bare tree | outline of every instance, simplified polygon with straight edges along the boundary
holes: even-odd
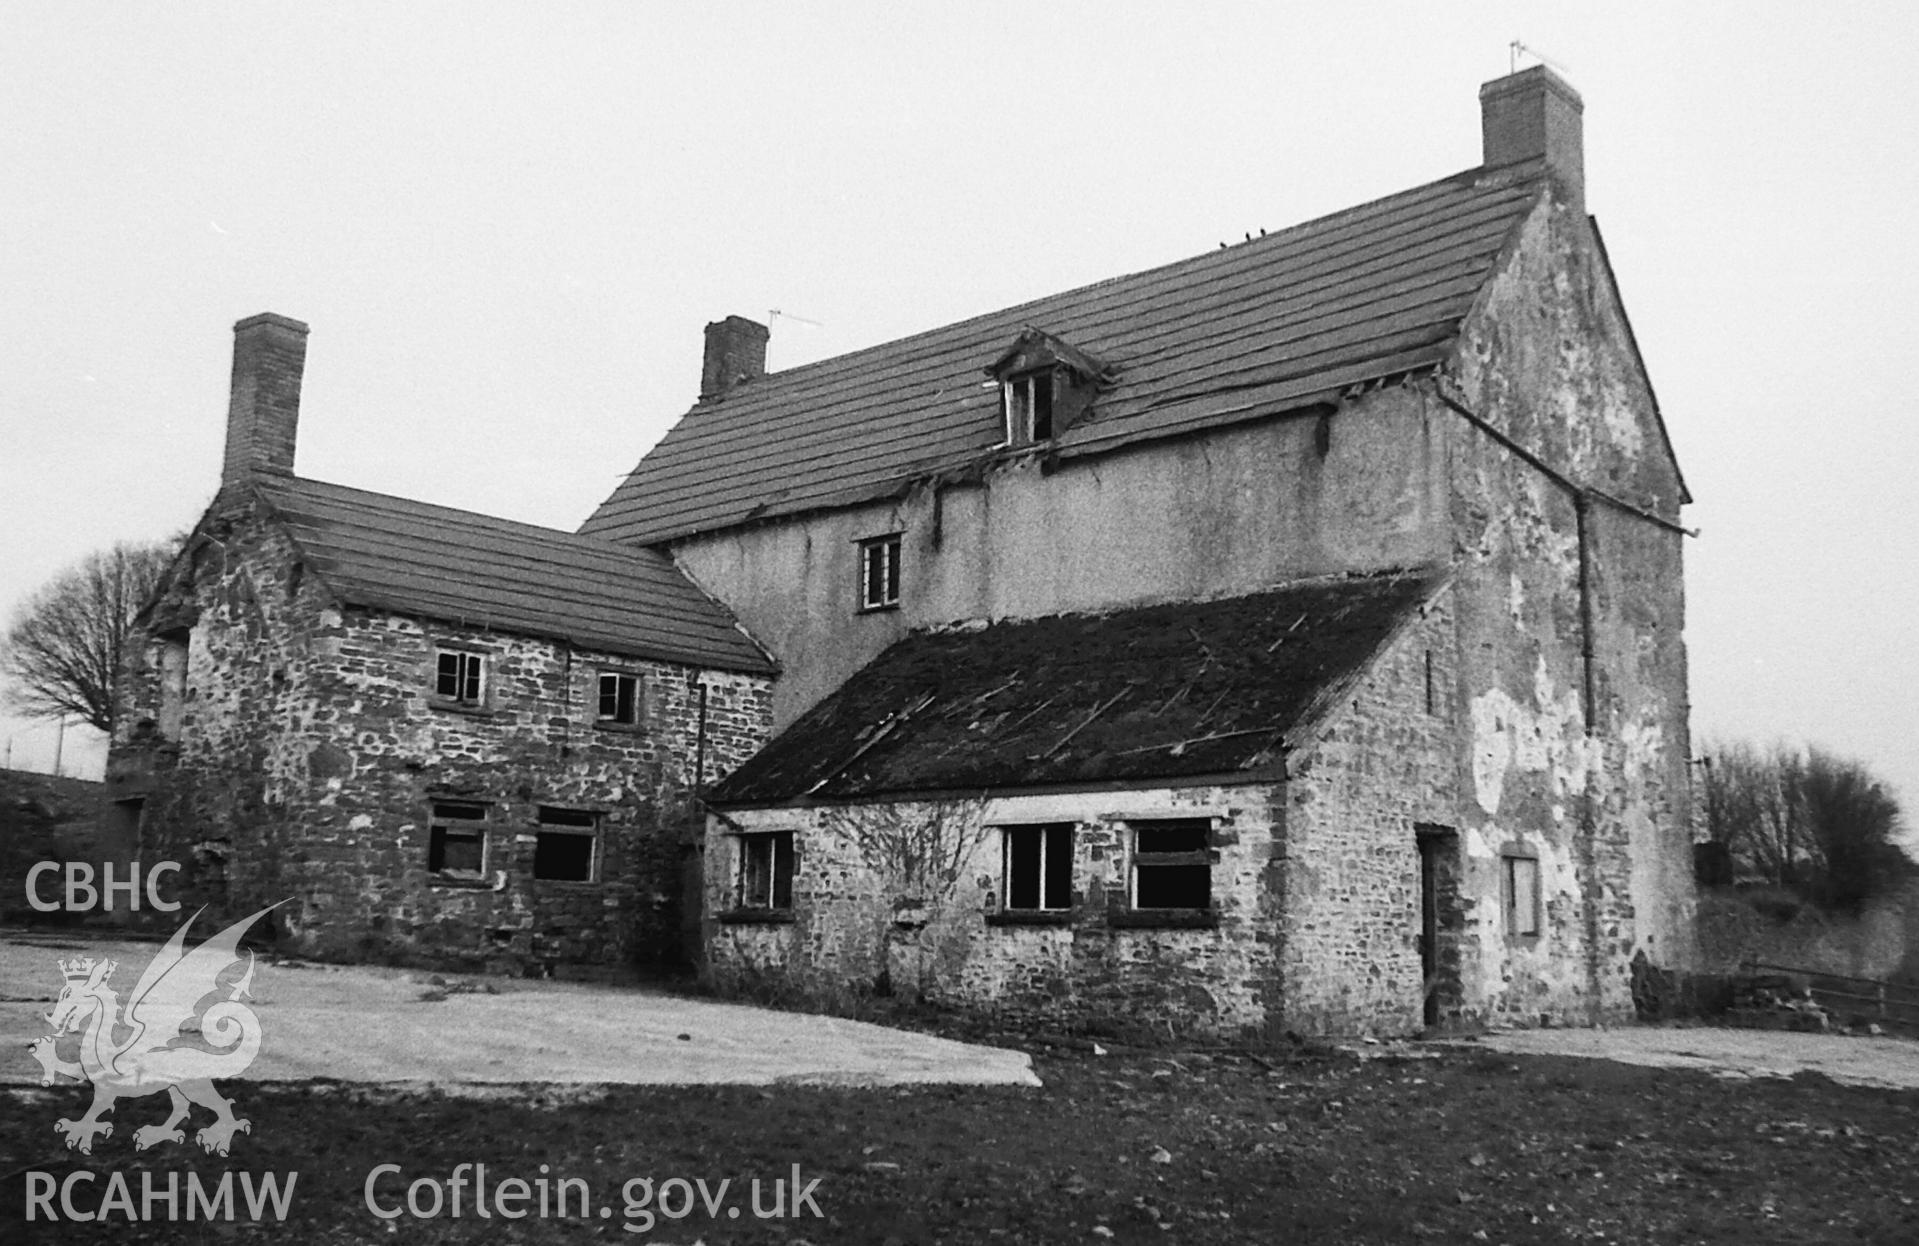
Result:
[[[1810,750],[1799,778],[1799,805],[1819,870],[1808,882],[1808,897],[1825,908],[1857,910],[1869,898],[1890,889],[1914,871],[1914,863],[1897,844],[1903,828],[1900,808],[1894,796],[1861,764],[1815,749]]]
[[[1726,846],[1739,877],[1789,887],[1806,868],[1808,847],[1793,801],[1800,755],[1780,744],[1766,749],[1744,741],[1710,745],[1706,751],[1706,811],[1710,838]]]
[[[1708,833],[1713,842],[1723,847],[1735,879],[1779,886],[1825,908],[1855,909],[1864,901],[1897,885],[1916,868],[1898,844],[1903,822],[1897,801],[1863,765],[1814,748],[1804,752],[1780,743],[1765,749],[1743,741],[1708,745],[1705,780]]]
[[[115,682],[134,617],[156,587],[178,548],[178,541],[149,544],[122,543],[90,555],[38,590],[17,611],[0,646],[0,673],[8,682],[8,701],[26,715],[44,718],[77,717],[103,732],[111,732],[116,716]]]

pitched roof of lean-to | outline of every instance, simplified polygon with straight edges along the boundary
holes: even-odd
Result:
[[[1284,752],[1294,747],[1441,585],[1444,572],[1420,571],[1307,581],[1230,599],[1172,603],[917,633],[891,646],[714,788],[708,799],[720,805],[776,804],[900,793],[1133,782],[1204,775],[1266,776],[1281,772]]]

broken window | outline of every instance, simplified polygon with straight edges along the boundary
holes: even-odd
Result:
[[[156,726],[162,738],[169,741],[177,741],[181,739],[188,686],[189,647],[189,632],[180,631],[167,634],[161,638],[159,654],[159,702]]]
[[[1539,861],[1531,856],[1507,855],[1502,858],[1502,898],[1507,933],[1512,936],[1525,937],[1539,936],[1541,930]]]
[[[1051,439],[1054,435],[1053,406],[1056,369],[1045,369],[1008,378],[1002,384],[1002,406],[1008,445],[1022,445]]]
[[[639,722],[640,703],[639,696],[640,685],[638,676],[629,673],[601,672],[598,677],[597,721],[604,724],[635,725]]]
[[[594,812],[542,806],[539,810],[534,859],[534,878],[541,880],[583,882],[596,881],[600,815]]]
[[[1003,907],[1008,910],[1064,910],[1071,907],[1072,857],[1072,824],[1061,824],[1003,827]]]
[[[900,597],[900,570],[901,534],[894,534],[861,541],[859,545],[860,569],[860,610],[870,611],[897,607]]]
[[[432,804],[429,836],[428,867],[431,872],[450,878],[484,879],[486,875],[487,839],[485,822],[488,807],[483,804],[462,802],[436,802]]]
[[[1062,340],[1029,325],[985,372],[999,382],[1004,445],[1014,447],[1049,442],[1087,415],[1105,371],[1100,363]]]
[[[1132,874],[1132,907],[1136,909],[1171,909],[1204,910],[1212,908],[1211,883],[1212,852],[1209,843],[1212,822],[1207,817],[1130,822],[1133,835]]]
[[[740,865],[738,903],[741,908],[770,909],[791,909],[795,858],[794,835],[791,831],[750,833],[739,836]]]
[[[466,706],[481,706],[484,689],[484,656],[477,653],[452,650],[440,650],[437,656],[436,682],[435,687],[436,695],[443,700]]]

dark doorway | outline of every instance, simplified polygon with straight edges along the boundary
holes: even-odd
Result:
[[[114,801],[106,806],[101,822],[101,835],[98,849],[101,859],[112,861],[125,872],[125,863],[138,859],[141,854],[140,831],[145,798],[137,797]]]
[[[679,861],[681,894],[679,908],[678,947],[670,950],[668,959],[677,964],[696,968],[703,962],[704,852],[702,843],[681,844]]]
[[[1423,986],[1423,1022],[1428,1028],[1436,1027],[1459,1010],[1460,998],[1458,933],[1462,915],[1458,891],[1459,843],[1457,832],[1445,827],[1420,825],[1415,828],[1420,861],[1420,905],[1419,946]]]

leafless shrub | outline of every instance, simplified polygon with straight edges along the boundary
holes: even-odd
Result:
[[[1765,748],[1746,742],[1721,742],[1706,748],[1705,801],[1708,834],[1730,862],[1733,881],[1749,886],[1781,889],[1828,910],[1857,910],[1866,900],[1895,888],[1915,870],[1914,863],[1897,844],[1904,827],[1897,800],[1865,766],[1815,747],[1804,751],[1779,743]]]
[[[832,812],[833,828],[856,844],[864,860],[895,897],[931,905],[946,897],[987,832],[982,820],[983,801],[975,799],[847,806]]]

